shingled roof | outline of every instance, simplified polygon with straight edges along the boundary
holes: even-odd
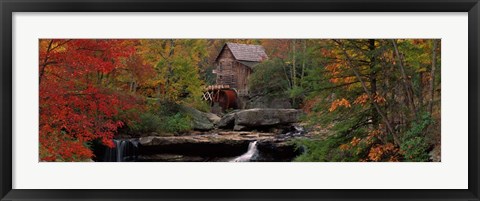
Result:
[[[222,52],[225,46],[225,45],[229,48],[236,60],[242,61],[259,62],[264,60],[268,58],[267,54],[265,53],[265,49],[260,45],[251,45],[247,44],[231,43],[227,43],[222,47]],[[216,59],[214,60],[217,60],[221,52],[220,52]]]

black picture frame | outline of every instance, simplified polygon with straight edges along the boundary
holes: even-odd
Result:
[[[2,30],[0,34],[1,41],[0,70],[1,82],[0,93],[1,97],[0,114],[0,169],[0,197],[4,200],[175,200],[314,200],[479,200],[479,148],[480,144],[478,135],[479,93],[478,81],[480,77],[479,64],[479,16],[480,6],[478,0],[341,0],[334,1],[328,0],[238,0],[225,1],[219,0],[86,0],[0,0]],[[207,12],[468,12],[468,91],[469,95],[468,102],[469,111],[468,116],[468,160],[468,189],[462,190],[317,190],[144,190],[32,190],[12,189],[12,59],[12,12],[199,12]]]

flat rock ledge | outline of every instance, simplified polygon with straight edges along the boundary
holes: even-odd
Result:
[[[237,131],[242,130],[251,130],[259,128],[269,128],[288,125],[299,122],[300,118],[303,113],[301,110],[293,109],[284,109],[262,108],[257,108],[253,109],[242,110],[236,111],[223,116],[217,125],[220,128],[228,129],[232,129]]]

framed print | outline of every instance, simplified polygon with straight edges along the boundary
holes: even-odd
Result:
[[[398,200],[479,200],[478,171],[478,57],[478,1],[355,1],[229,1],[100,1],[2,1],[1,68],[1,189],[2,200],[139,200],[274,200],[278,199],[355,200],[387,199]]]

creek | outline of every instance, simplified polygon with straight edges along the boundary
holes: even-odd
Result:
[[[291,141],[293,139],[304,137],[306,133],[302,127],[296,126],[292,126],[278,133],[271,133],[252,131],[234,131],[218,130],[201,133],[177,136],[150,136],[138,138],[124,139],[114,139],[115,148],[104,147],[95,153],[98,156],[95,161],[102,162],[282,162],[291,161],[303,151],[297,149]]]

